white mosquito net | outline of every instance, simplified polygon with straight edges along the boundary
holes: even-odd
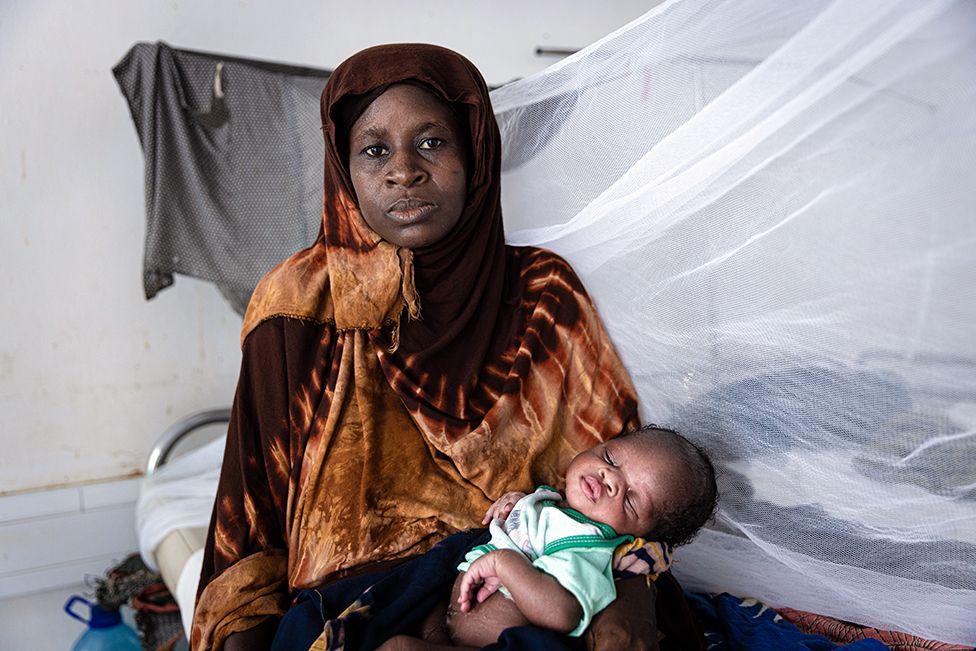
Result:
[[[677,555],[676,573],[687,589],[735,594],[945,641],[976,644],[976,3],[969,1],[674,0],[536,76],[500,88],[491,95],[503,137],[503,200],[509,242],[547,247],[566,257],[583,278],[638,388],[643,420],[677,428],[710,450],[720,473],[721,504],[715,523]]]
[[[585,50],[532,77],[497,89],[492,96],[503,138],[503,200],[509,242],[547,247],[565,256],[581,275],[638,387],[644,420],[677,428],[709,449],[720,472],[721,505],[715,522],[676,556],[675,573],[688,589],[739,595],[949,642],[976,643],[976,1],[672,0]],[[173,527],[207,526],[222,452],[220,442],[148,480],[138,510],[145,557]]]

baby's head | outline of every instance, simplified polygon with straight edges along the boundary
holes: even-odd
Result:
[[[651,426],[617,437],[578,454],[566,470],[566,501],[570,507],[592,519],[612,526],[617,533],[638,536],[676,546],[689,542],[711,516],[717,502],[717,491],[714,468],[703,450],[672,430]]]

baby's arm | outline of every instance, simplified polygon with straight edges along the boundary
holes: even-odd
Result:
[[[578,600],[553,577],[533,567],[525,557],[513,550],[498,550],[487,553],[473,562],[463,576],[458,600],[461,612],[469,612],[474,602],[481,603],[502,585],[506,587],[516,605],[527,620],[537,626],[563,633],[571,633],[580,622],[583,612]]]

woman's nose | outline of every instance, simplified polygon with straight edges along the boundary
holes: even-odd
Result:
[[[401,153],[394,155],[387,170],[386,179],[387,184],[393,186],[400,186],[406,188],[413,187],[428,180],[429,176],[415,156]]]

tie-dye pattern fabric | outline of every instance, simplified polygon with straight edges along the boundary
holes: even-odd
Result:
[[[576,453],[639,425],[634,388],[578,277],[563,259],[545,250],[504,245],[499,196],[499,138],[484,83],[476,69],[460,55],[431,45],[372,47],[337,68],[323,94],[322,111],[326,145],[326,192],[322,233],[315,244],[284,261],[257,286],[244,321],[242,367],[202,573],[192,637],[193,649],[220,648],[227,636],[285,611],[292,591],[319,585],[353,568],[421,553],[448,534],[476,526],[491,502],[513,486],[561,485],[562,472]],[[440,242],[413,252],[378,239],[361,218],[336,141],[344,139],[333,118],[342,102],[406,79],[422,81],[467,116],[474,162],[469,178],[467,202],[459,225]]]

